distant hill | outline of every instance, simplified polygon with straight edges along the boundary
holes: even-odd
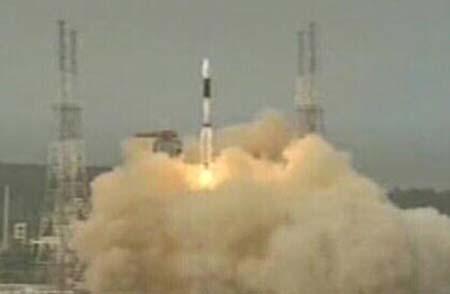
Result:
[[[394,189],[389,192],[389,198],[398,206],[402,208],[429,207],[435,207],[439,212],[450,216],[450,191],[446,191],[438,192],[432,189],[410,189],[402,190],[398,189]]]

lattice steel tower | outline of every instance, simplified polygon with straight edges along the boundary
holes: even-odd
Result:
[[[296,84],[296,98],[297,124],[298,135],[303,136],[312,133],[323,133],[324,129],[323,116],[323,110],[317,102],[316,76],[317,68],[317,64],[316,23],[310,22],[307,30],[298,31],[298,72]]]
[[[85,154],[85,145],[82,135],[82,107],[76,91],[77,87],[78,66],[77,61],[77,32],[73,30],[67,30],[65,21],[59,19],[58,24],[59,39],[58,56],[60,83],[58,98],[52,104],[56,120],[56,130],[54,141],[50,143],[48,151],[47,168],[47,180],[45,201],[40,233],[42,239],[52,240],[49,236],[53,238],[53,246],[47,246],[47,250],[51,247],[51,252],[46,253],[49,263],[57,264],[58,284],[69,288],[70,279],[74,279],[75,256],[70,244],[74,223],[86,217],[88,206],[88,184]]]

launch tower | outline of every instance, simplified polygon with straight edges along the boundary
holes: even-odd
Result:
[[[60,288],[70,289],[73,282],[78,279],[75,267],[77,266],[76,257],[70,245],[74,223],[85,218],[88,210],[88,197],[87,174],[85,155],[85,145],[82,136],[82,107],[76,92],[78,70],[77,57],[77,32],[73,30],[67,31],[65,20],[58,20],[58,26],[59,40],[58,57],[60,85],[58,99],[52,104],[56,120],[56,133],[54,137],[54,141],[50,143],[48,152],[46,193],[40,230],[40,239],[35,243],[39,245],[37,257],[49,265],[50,275],[57,278],[51,281],[58,284]]]

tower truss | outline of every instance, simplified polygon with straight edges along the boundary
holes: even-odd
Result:
[[[296,85],[296,95],[297,129],[299,136],[304,136],[311,133],[323,133],[324,129],[323,114],[323,109],[317,102],[317,89],[316,84],[317,62],[317,51],[316,28],[316,23],[310,22],[307,30],[298,31],[298,71]]]
[[[41,221],[40,233],[36,258],[47,265],[47,275],[52,283],[56,283],[61,290],[72,289],[77,281],[81,279],[79,269],[80,265],[71,244],[74,225],[86,217],[89,209],[87,169],[85,154],[85,143],[82,136],[82,106],[76,91],[78,71],[77,54],[77,31],[68,29],[64,20],[58,20],[58,48],[59,86],[58,97],[52,104],[56,124],[54,137],[48,148],[46,193]]]

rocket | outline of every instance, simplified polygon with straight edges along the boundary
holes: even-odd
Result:
[[[201,70],[203,85],[202,110],[202,125],[200,135],[200,156],[201,164],[207,169],[209,168],[212,161],[213,151],[212,141],[213,139],[213,132],[211,120],[211,86],[210,69],[209,60],[205,58],[202,62],[202,72]]]

